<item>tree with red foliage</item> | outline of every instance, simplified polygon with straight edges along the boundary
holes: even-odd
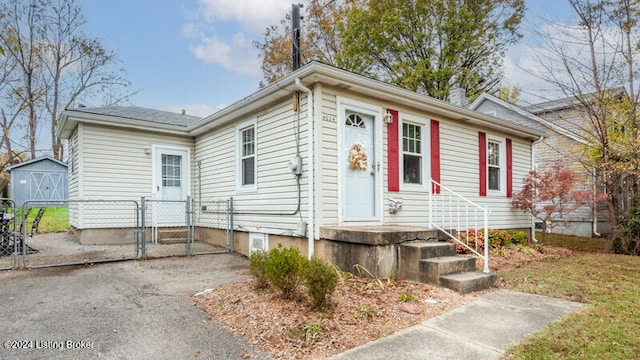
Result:
[[[571,170],[563,160],[556,160],[551,167],[542,171],[531,170],[528,175],[523,181],[523,188],[513,196],[512,207],[517,210],[530,214],[536,219],[541,221],[543,233],[541,241],[545,241],[547,231],[551,230],[557,224],[566,224],[565,215],[583,206],[592,204],[603,199],[603,194],[598,195],[591,191],[576,190],[577,180],[575,172]]]

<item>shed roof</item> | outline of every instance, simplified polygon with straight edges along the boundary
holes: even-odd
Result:
[[[25,166],[38,162],[48,160],[63,166],[65,167],[69,166],[67,164],[52,157],[48,155],[44,156],[43,156],[28,160],[11,166],[6,168],[6,170],[10,172],[11,170]]]

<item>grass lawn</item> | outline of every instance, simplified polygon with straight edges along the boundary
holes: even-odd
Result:
[[[38,228],[38,233],[62,232],[71,230],[68,219],[68,207],[65,206],[58,207],[46,208]],[[33,208],[26,219],[28,224],[27,229],[30,230],[33,222],[38,212],[39,208]]]
[[[589,303],[586,307],[552,325],[510,350],[510,355],[515,359],[640,359],[640,257],[625,256],[606,253],[585,253],[572,257],[550,261],[534,262],[520,268],[501,271],[498,275],[506,280],[506,287],[514,290]]]

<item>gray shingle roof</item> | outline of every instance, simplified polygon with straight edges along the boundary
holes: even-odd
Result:
[[[71,109],[74,111],[100,115],[113,116],[129,119],[146,121],[163,124],[181,126],[186,127],[202,119],[196,116],[179,114],[160,110],[131,106],[114,106],[112,107],[82,108],[77,108]]]

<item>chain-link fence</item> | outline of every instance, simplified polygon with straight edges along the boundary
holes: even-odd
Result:
[[[17,265],[17,245],[15,240],[16,224],[16,217],[15,204],[13,200],[4,198],[0,198],[0,270],[9,270],[15,268]]]
[[[139,257],[142,249],[141,236],[140,207],[137,201],[125,200],[65,200],[61,201],[28,201],[21,207],[22,217],[15,223],[18,228],[15,241],[26,268],[35,268],[64,265],[86,264],[134,259]]]
[[[233,252],[233,215],[231,199],[212,199],[194,202],[189,198],[183,201],[147,200],[143,196],[140,201],[126,200],[86,200],[30,201],[17,208],[11,199],[0,199],[0,217],[2,221],[0,229],[0,270],[14,269],[22,264],[28,268],[83,264],[134,259]]]

